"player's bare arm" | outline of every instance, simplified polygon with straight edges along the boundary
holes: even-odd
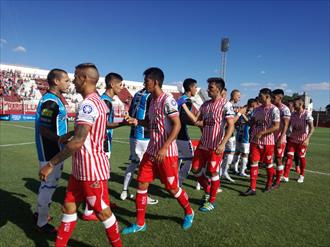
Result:
[[[287,131],[289,126],[290,120],[290,118],[284,118],[284,124],[283,128],[281,132],[281,135],[277,144],[280,147],[283,142],[285,141],[284,139],[286,136]]]
[[[44,166],[40,169],[39,175],[40,179],[46,181],[48,176],[51,172],[52,171],[54,166],[63,161],[69,157],[74,153],[80,149],[83,145],[87,137],[90,130],[90,126],[85,124],[78,124],[76,128],[75,129],[74,135],[71,141],[69,141],[65,147],[57,154]]]
[[[159,151],[155,158],[156,160],[156,162],[161,163],[163,160],[167,152],[167,150],[170,144],[176,139],[181,127],[180,119],[178,115],[176,116],[170,118],[170,119],[172,123],[172,129],[168,137],[165,141],[162,147]]]
[[[198,117],[193,114],[189,109],[186,104],[182,104],[182,108],[183,108],[187,116],[190,121],[190,124],[193,124],[197,121]]]
[[[197,117],[197,119],[194,124],[196,126],[200,128],[203,128],[203,119],[202,121],[203,118],[202,113],[199,111],[197,114],[196,119]]]
[[[74,135],[74,131],[71,131],[66,134],[61,136],[60,135],[58,142],[61,144],[66,144],[69,140],[70,142],[70,140]]]
[[[303,145],[307,147],[309,144],[310,138],[312,135],[315,129],[313,122],[314,121],[309,121],[308,123],[309,129],[309,133],[304,142],[303,141]]]
[[[225,132],[225,135],[222,141],[218,146],[216,150],[216,154],[219,155],[224,152],[225,146],[225,145],[228,141],[230,137],[231,137],[234,130],[234,118],[227,118],[226,120],[227,124],[227,128]]]

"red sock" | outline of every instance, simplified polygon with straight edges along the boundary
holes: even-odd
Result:
[[[185,211],[186,216],[187,215],[192,214],[192,212],[193,212],[189,202],[189,199],[187,193],[181,188],[179,188],[179,191],[174,196],[177,200],[181,206]]]
[[[284,167],[283,165],[279,165],[276,170],[276,182],[274,183],[279,184],[280,184],[280,179],[284,172]]]
[[[55,247],[64,247],[66,246],[69,239],[72,234],[76,224],[77,220],[77,214],[75,213],[73,214],[63,214],[63,216],[61,224],[57,232]]]
[[[269,164],[271,165],[267,165],[267,185],[268,187],[272,186],[273,180],[273,178],[275,174],[275,170],[273,166],[273,164]]]
[[[284,177],[288,178],[290,173],[290,170],[292,166],[293,160],[293,156],[291,155],[289,155],[288,154],[287,159],[284,172]]]
[[[114,214],[112,214],[108,219],[102,222],[104,224],[106,231],[107,237],[113,247],[122,247],[122,242],[121,242],[119,230],[118,223]]]
[[[210,197],[209,203],[210,201],[210,203],[214,203],[216,200],[217,191],[220,185],[220,182],[219,175],[212,177],[211,180]]]
[[[258,164],[254,165],[255,164],[251,164],[250,173],[250,187],[252,190],[256,190],[256,182],[258,175]]]
[[[306,158],[305,157],[301,157],[300,160],[300,172],[301,170],[300,175],[303,176],[304,176],[304,174],[306,166]]]
[[[136,203],[137,221],[137,225],[142,226],[144,225],[145,221],[145,216],[147,204],[147,190],[139,190],[138,188],[136,196]]]
[[[205,193],[210,194],[210,187],[209,180],[204,174],[204,173],[198,177],[197,180],[204,189]]]

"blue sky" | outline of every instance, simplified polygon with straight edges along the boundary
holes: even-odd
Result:
[[[206,78],[220,75],[220,42],[222,37],[230,37],[230,48],[227,54],[227,67],[226,82],[228,91],[238,87],[242,92],[244,101],[255,96],[261,87],[282,88],[290,95],[294,92],[306,92],[312,96],[315,108],[324,107],[329,103],[330,78],[329,21],[329,1],[151,1],[13,1],[1,0],[1,20],[0,39],[1,63],[28,65],[45,69],[57,67],[73,72],[74,66],[82,62],[92,62],[97,65],[102,76],[111,71],[121,73],[126,80],[143,81],[142,73],[147,67],[158,66],[164,70],[166,84],[176,84],[188,77],[197,79],[201,87],[206,88]]]

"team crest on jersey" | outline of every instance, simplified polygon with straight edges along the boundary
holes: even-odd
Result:
[[[173,99],[172,98],[171,103],[172,106],[176,106],[177,104],[177,102]]]
[[[83,108],[83,112],[87,114],[90,114],[92,111],[93,110],[91,106],[89,105],[84,105]]]

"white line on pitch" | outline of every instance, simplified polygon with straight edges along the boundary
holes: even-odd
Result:
[[[33,130],[36,128],[32,127],[24,126],[12,124],[1,124],[0,127],[1,125],[6,126],[11,126],[21,128],[29,129],[33,129]]]
[[[0,145],[0,147],[5,147],[16,146],[27,145],[36,143],[34,142],[28,142],[26,143],[22,143],[8,144],[4,144]]]

